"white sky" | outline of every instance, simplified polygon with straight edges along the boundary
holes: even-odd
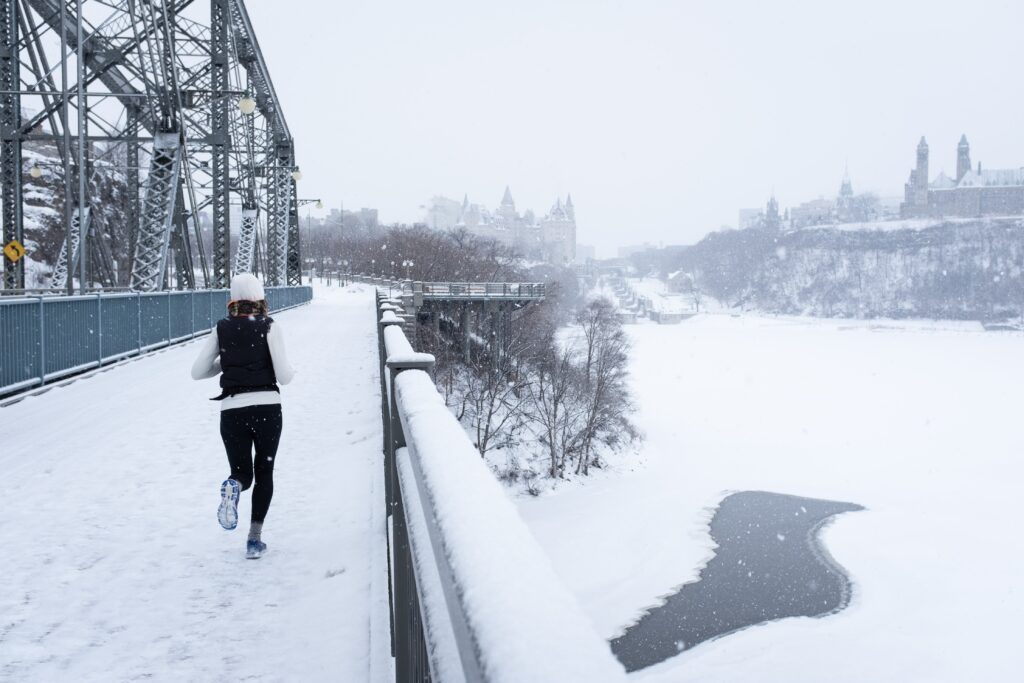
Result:
[[[735,225],[738,208],[761,206],[773,189],[783,207],[837,191],[847,161],[855,190],[900,196],[922,133],[932,149],[932,174],[955,171],[955,147],[961,133],[967,133],[974,161],[991,168],[1024,166],[1024,99],[1019,56],[1024,2],[985,0],[972,2],[851,0],[693,2],[645,0],[398,1],[394,0],[249,0],[248,6],[292,130],[303,174],[300,196],[321,197],[328,207],[376,207],[384,222],[421,220],[424,206],[435,193],[496,206],[507,183],[520,209],[546,213],[556,197],[571,192],[577,210],[578,240],[610,256],[618,244],[691,243],[723,224]]]

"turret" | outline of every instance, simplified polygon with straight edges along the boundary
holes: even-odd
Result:
[[[971,168],[970,151],[969,144],[966,138],[966,135],[962,135],[957,148],[957,167],[956,180],[958,184],[965,174],[969,172]]]
[[[506,186],[502,200],[497,212],[498,216],[509,226],[516,222],[518,216],[516,212],[515,205],[508,186]]]
[[[512,197],[510,192],[510,188],[506,186],[501,204],[502,207],[509,207],[514,210],[515,206],[514,201]]]
[[[928,170],[929,162],[929,148],[923,135],[917,147],[917,161],[915,179],[915,204],[922,213],[927,211],[928,201],[928,192],[929,174]]]
[[[839,192],[840,199],[848,199],[853,197],[852,183],[849,176],[848,166],[844,169],[844,173]]]
[[[566,201],[565,206],[565,210],[567,215],[570,220],[575,220],[574,208],[571,197],[571,194],[569,194]]]

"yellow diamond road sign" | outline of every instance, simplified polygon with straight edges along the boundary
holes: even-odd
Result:
[[[19,260],[25,255],[26,251],[23,245],[18,240],[13,240],[3,247],[3,251],[7,258],[16,263]]]

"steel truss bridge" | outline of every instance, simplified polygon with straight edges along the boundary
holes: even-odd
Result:
[[[260,272],[269,286],[300,285],[300,255],[296,184],[299,177],[294,142],[243,0],[0,0],[0,118],[3,243],[24,240],[26,201],[35,181],[49,181],[64,197],[51,211],[62,211],[63,241],[49,286],[61,290],[120,287],[142,292],[227,287],[232,272]],[[104,207],[94,187],[99,173],[113,174],[124,186],[123,207],[127,225],[116,231],[97,218]],[[25,288],[24,261],[4,260],[3,291]],[[40,165],[35,149],[55,149],[54,161]],[[234,211],[239,225],[236,247],[232,255],[230,231]],[[203,226],[200,216],[209,216],[213,225]]]

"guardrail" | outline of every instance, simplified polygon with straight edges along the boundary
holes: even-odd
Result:
[[[75,296],[0,297],[0,396],[40,385],[67,376],[195,337],[208,332],[225,311],[229,296],[228,290],[200,290],[177,292],[96,294]],[[312,298],[311,286],[270,288],[266,289],[267,300],[272,312],[309,302]]]
[[[392,645],[397,683],[427,682],[626,681],[624,670],[559,578],[513,505],[441,398],[429,374],[435,358],[414,351],[401,328],[406,321],[399,301],[378,290],[376,307],[384,436],[385,495],[388,518],[388,557]]]
[[[543,299],[545,295],[545,283],[473,282],[426,282],[385,278],[354,274],[340,273],[333,276],[341,282],[349,281],[375,285],[388,288],[391,294],[398,294],[419,296],[428,300],[432,298],[451,300],[488,299],[515,299],[530,300]]]

